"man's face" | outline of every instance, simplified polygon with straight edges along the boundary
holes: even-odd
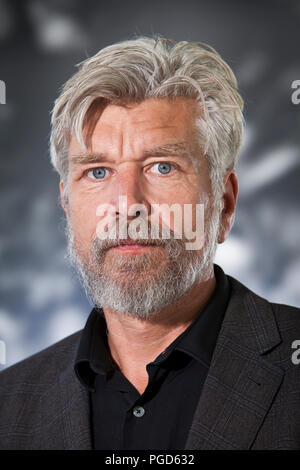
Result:
[[[135,216],[128,216],[128,208],[134,204],[143,204],[146,210],[145,218],[150,225],[152,204],[180,205],[182,215],[186,204],[193,208],[193,227],[195,230],[195,204],[205,203],[208,210],[211,206],[206,202],[211,200],[211,187],[207,162],[201,151],[195,132],[195,119],[200,110],[193,99],[179,98],[175,100],[152,99],[128,107],[109,105],[104,109],[92,133],[88,152],[84,152],[74,135],[71,140],[69,151],[68,201],[67,212],[71,257],[81,272],[93,301],[127,313],[133,310],[138,317],[162,308],[187,291],[197,279],[201,280],[206,276],[216,242],[216,214],[209,213],[204,216],[208,225],[204,248],[192,252],[186,250],[183,240],[155,240],[148,237],[147,245],[141,246],[142,240],[138,240],[138,246],[117,246],[120,239],[99,241],[99,205],[109,204],[114,210],[117,220],[130,222]],[[176,219],[172,216],[168,224],[173,234],[177,232]],[[121,196],[126,199],[126,205],[119,204]],[[215,220],[210,224],[212,216]]]

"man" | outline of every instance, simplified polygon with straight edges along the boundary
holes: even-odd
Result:
[[[299,309],[270,303],[252,292],[213,263],[217,244],[225,241],[233,224],[238,191],[235,169],[242,138],[242,102],[233,72],[216,52],[206,45],[160,39],[140,38],[107,47],[81,64],[77,73],[67,82],[55,104],[52,116],[51,159],[60,176],[61,203],[67,218],[68,252],[94,305],[84,329],[2,372],[1,377],[1,449],[157,449],[295,449],[300,447],[299,368],[292,360],[292,343],[300,337]]]

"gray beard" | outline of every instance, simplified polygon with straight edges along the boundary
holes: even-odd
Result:
[[[173,231],[170,239],[155,239],[147,238],[150,231],[147,221],[144,228],[139,233],[139,239],[134,242],[138,244],[155,245],[160,248],[153,248],[137,255],[115,254],[110,262],[111,253],[108,248],[119,245],[118,238],[101,240],[97,237],[93,240],[89,253],[83,253],[76,247],[75,236],[70,219],[67,219],[66,233],[68,242],[68,258],[78,273],[87,295],[97,308],[108,307],[119,313],[125,313],[139,319],[147,319],[154,318],[162,309],[175,302],[190,290],[196,282],[205,282],[210,275],[217,246],[217,240],[219,225],[220,207],[215,206],[212,210],[206,226],[204,246],[200,252],[185,249],[184,240],[173,238]]]

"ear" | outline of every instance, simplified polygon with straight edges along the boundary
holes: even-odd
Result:
[[[61,180],[59,184],[60,194],[60,200],[61,206],[65,213],[68,218],[69,213],[68,212],[68,207],[66,203],[66,200],[64,192],[64,182]]]
[[[227,171],[224,177],[224,184],[225,188],[223,196],[223,209],[221,215],[221,220],[218,239],[218,243],[223,243],[226,239],[229,234],[234,222],[235,212],[237,200],[238,192],[238,180],[235,171],[231,169]]]

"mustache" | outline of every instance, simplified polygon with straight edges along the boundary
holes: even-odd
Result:
[[[168,246],[180,246],[184,244],[183,240],[175,237],[175,233],[171,228],[158,226],[155,227],[155,237],[152,237],[153,227],[147,220],[144,220],[140,226],[140,230],[138,232],[130,230],[130,224],[126,223],[108,229],[105,233],[106,234],[104,239],[96,235],[93,240],[93,246],[98,250],[107,250],[113,247],[128,245],[153,246],[167,247]],[[125,238],[120,236],[124,231],[124,229],[127,236]]]

